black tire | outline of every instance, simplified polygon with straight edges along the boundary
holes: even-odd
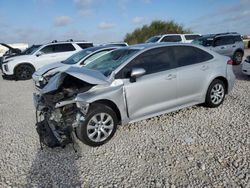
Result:
[[[18,65],[15,69],[14,73],[17,80],[28,80],[32,78],[32,75],[35,71],[34,67],[28,64],[20,64],[22,65]]]
[[[91,105],[89,111],[85,117],[85,119],[83,123],[76,128],[76,134],[79,139],[84,143],[90,146],[95,147],[102,145],[107,142],[112,138],[116,131],[118,122],[117,117],[115,113],[110,107],[103,104],[96,103]],[[87,126],[88,127],[94,117],[98,116],[100,113],[104,113],[109,115],[112,118],[113,122],[113,128],[110,132],[108,137],[98,142],[91,140],[89,136],[88,135],[93,133],[95,132],[97,128],[92,132],[89,132],[93,130],[94,129],[88,130]],[[106,136],[99,130],[101,132],[102,136]]]
[[[248,48],[250,48],[250,41],[248,41]]]
[[[205,101],[205,106],[207,107],[214,108],[220,106],[223,102],[225,97],[226,91],[226,90],[224,82],[218,79],[215,79],[210,85],[208,88]],[[218,95],[221,96],[220,101],[219,98],[217,102],[215,102],[216,100],[215,101],[216,95],[215,97],[213,96],[218,94],[215,94],[214,89],[214,88],[218,86],[218,85],[222,87],[223,93],[223,95],[219,95],[219,92]]]
[[[234,53],[233,60],[234,64],[237,65],[241,64],[243,57],[243,53],[241,51],[237,51]]]

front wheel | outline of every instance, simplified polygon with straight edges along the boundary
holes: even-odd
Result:
[[[223,102],[225,97],[225,85],[222,80],[216,79],[210,84],[206,95],[205,106],[213,108],[220,106]]]
[[[84,122],[82,124],[78,126],[76,130],[76,134],[79,139],[86,144],[94,147],[99,146],[105,143],[111,139],[115,133],[117,128],[117,123],[118,123],[116,115],[114,111],[108,106],[101,104],[92,104],[89,111],[85,118]]]
[[[32,65],[25,64],[24,64],[17,66],[15,69],[15,77],[19,80],[27,80],[32,78],[32,75],[35,71],[34,67],[30,66]]]

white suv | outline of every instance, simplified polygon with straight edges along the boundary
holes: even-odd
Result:
[[[44,66],[45,65],[50,64],[56,62],[62,61],[66,59],[75,53],[85,48],[92,47],[94,43],[86,42],[78,42],[70,40],[71,41],[61,42],[54,41],[51,43],[46,44],[34,49],[30,54],[26,55],[15,56],[15,57],[5,59],[5,60],[2,64],[2,71],[5,77],[6,76],[13,76],[17,79],[20,80],[24,80],[31,79],[33,73],[38,69]]]
[[[154,36],[150,38],[145,42],[148,43],[152,43],[169,42],[177,42],[186,43],[190,43],[195,39],[201,37],[201,35],[199,34],[166,34],[162,35]]]

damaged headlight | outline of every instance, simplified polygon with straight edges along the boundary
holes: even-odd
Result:
[[[55,74],[52,74],[41,76],[38,77],[35,82],[35,85],[41,89],[45,87],[48,83],[51,77],[52,77],[57,73],[53,73]]]

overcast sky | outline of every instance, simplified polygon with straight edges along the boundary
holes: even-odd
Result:
[[[96,43],[118,41],[122,41],[126,33],[133,31],[136,28],[149,23],[153,20],[173,20],[179,23],[195,32],[203,34],[221,32],[236,31],[242,34],[250,34],[250,0],[156,0],[0,0],[0,42],[12,43],[23,42],[31,44],[36,43],[43,43],[58,39],[56,40],[76,39],[92,41]]]

